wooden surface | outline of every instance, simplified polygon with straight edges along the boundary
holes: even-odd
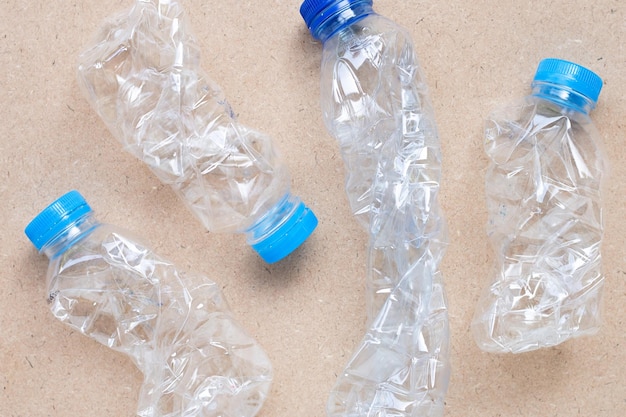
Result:
[[[202,48],[204,68],[223,89],[242,122],[271,135],[291,169],[293,190],[314,209],[321,223],[312,238],[289,259],[272,267],[262,263],[239,236],[206,233],[167,186],[161,185],[140,162],[124,152],[80,94],[74,74],[77,56],[106,15],[130,7],[131,0],[37,2],[6,0],[0,11],[0,168],[0,212],[3,216],[0,254],[0,416],[133,416],[142,377],[130,361],[57,322],[47,309],[44,281],[48,260],[36,253],[22,231],[34,214],[67,190],[78,189],[88,198],[99,219],[139,233],[163,255],[185,269],[200,272],[220,283],[236,316],[263,345],[276,367],[273,388],[260,417],[323,417],[328,392],[364,332],[364,283],[367,236],[351,216],[343,188],[343,166],[336,142],[325,132],[319,108],[319,65],[322,46],[311,39],[298,13],[298,1],[241,1],[187,0],[183,1]],[[375,9],[411,31],[430,87],[442,141],[444,159],[441,201],[448,221],[450,245],[443,263],[450,308],[453,372],[447,399],[446,417],[491,416],[624,416],[626,412],[626,285],[624,199],[626,183],[624,159],[626,4],[619,0],[551,1],[379,0]],[[492,255],[485,233],[483,119],[494,107],[526,94],[539,59],[551,56],[573,60],[597,72],[606,82],[593,117],[603,137],[612,168],[605,198],[606,233],[603,248],[605,276],[604,324],[598,336],[568,342],[556,348],[515,356],[496,356],[479,352],[469,332],[469,323],[480,292],[490,279]]]

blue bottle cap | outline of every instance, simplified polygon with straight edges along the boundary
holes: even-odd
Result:
[[[559,59],[549,58],[541,61],[538,66],[533,83],[538,82],[546,82],[562,86],[586,97],[595,104],[597,101],[604,82],[598,75],[584,67],[574,63]]]
[[[360,4],[372,6],[374,0],[304,0],[300,8],[300,13],[311,32],[315,38],[318,29],[329,17]]]
[[[279,261],[287,256],[302,244],[311,234],[317,226],[318,221],[313,211],[306,206],[303,202],[300,202],[292,214],[287,220],[268,236],[262,240],[252,245],[252,247],[261,257],[266,263],[274,263]]]
[[[58,234],[66,229],[77,220],[92,210],[81,194],[77,191],[70,191],[56,200],[42,211],[29,223],[25,229],[25,233],[34,246],[39,250]]]

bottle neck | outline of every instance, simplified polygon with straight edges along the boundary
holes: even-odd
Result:
[[[292,217],[300,201],[297,197],[293,196],[291,193],[287,193],[270,209],[264,215],[245,231],[248,245],[254,245],[264,240],[271,235],[282,225]]]
[[[333,4],[326,9],[320,12],[310,25],[312,35],[324,43],[336,33],[363,18],[374,13],[371,0],[353,1],[355,0],[343,0]]]
[[[563,87],[559,85],[545,82],[534,82],[532,86],[532,95],[555,103],[568,109],[583,113],[583,114],[588,115],[593,108],[595,108],[595,102],[587,97],[569,89]]]
[[[51,239],[41,248],[40,252],[46,255],[49,259],[53,259],[61,255],[77,242],[89,234],[100,224],[93,216],[91,212],[85,214]]]
[[[274,263],[284,258],[296,249],[306,240],[316,227],[318,222],[313,212],[297,197],[287,193],[261,218],[252,226],[245,231],[248,244],[268,263]]]

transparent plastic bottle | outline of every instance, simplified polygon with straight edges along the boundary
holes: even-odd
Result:
[[[288,170],[277,154],[269,137],[240,124],[221,91],[200,68],[200,50],[187,22],[183,9],[177,0],[137,0],[133,8],[104,24],[94,41],[80,54],[78,69],[79,85],[89,102],[126,150],[144,162],[163,183],[169,184],[210,232],[245,232],[248,243],[269,263],[281,260],[307,239],[317,225],[315,214],[290,192]]]
[[[323,1],[307,0],[302,5],[300,11],[313,36],[324,44],[321,71],[321,106],[326,127],[339,143],[346,168],[346,190],[353,213],[370,234],[367,275],[368,330],[331,392],[327,407],[328,416],[442,416],[449,377],[449,340],[447,306],[439,265],[446,246],[445,224],[437,199],[441,174],[441,149],[431,105],[409,33],[391,21],[374,13],[371,1]]]
[[[109,348],[127,354],[144,375],[144,381],[139,394],[138,417],[251,417],[257,414],[267,396],[272,378],[271,363],[261,347],[234,319],[217,284],[203,277],[187,275],[127,233],[112,226],[99,223],[93,216],[91,208],[78,192],[72,191],[59,198],[32,220],[25,232],[36,248],[50,259],[47,277],[48,302],[54,317]]]
[[[604,278],[601,269],[600,246],[603,232],[601,186],[607,167],[599,135],[588,114],[595,107],[603,82],[595,73],[576,64],[556,59],[545,59],[539,64],[532,86],[532,95],[496,111],[488,118],[485,131],[485,148],[490,160],[487,176],[486,188],[489,217],[488,234],[495,252],[495,277],[483,294],[475,313],[472,326],[475,338],[480,348],[492,352],[523,352],[556,345],[570,338],[597,332],[600,320],[600,301]]]

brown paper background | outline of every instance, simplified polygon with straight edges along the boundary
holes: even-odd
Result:
[[[242,122],[270,134],[291,169],[293,190],[314,209],[321,223],[312,238],[289,259],[272,267],[262,263],[239,236],[206,233],[168,187],[161,185],[138,160],[123,151],[79,93],[75,77],[75,58],[105,16],[131,6],[131,0],[75,1],[6,1],[0,6],[0,212],[3,218],[0,244],[0,416],[133,416],[142,377],[129,360],[58,323],[48,311],[44,283],[47,260],[37,254],[22,232],[28,221],[52,200],[72,188],[82,191],[101,219],[141,234],[157,251],[184,269],[200,272],[220,283],[236,316],[263,345],[276,367],[273,388],[260,417],[323,416],[327,394],[364,332],[364,284],[367,236],[349,212],[343,186],[343,166],[336,142],[326,132],[320,118],[318,81],[321,45],[311,39],[298,13],[299,2],[278,0],[248,1],[184,0],[184,4],[202,48],[204,68],[223,89]],[[431,90],[442,143],[444,159],[441,202],[448,221],[450,244],[442,266],[449,298],[453,372],[447,399],[446,416],[622,416],[626,415],[625,242],[624,199],[626,184],[624,156],[626,4],[618,0],[492,1],[378,0],[375,9],[411,31]],[[605,196],[606,231],[603,250],[606,279],[603,328],[597,336],[571,341],[555,348],[517,356],[497,356],[479,352],[469,333],[469,324],[479,293],[489,280],[492,255],[485,233],[484,177],[486,160],[482,147],[482,121],[493,107],[527,94],[538,60],[551,55],[579,62],[600,74],[606,83],[593,117],[604,139],[612,170]]]

